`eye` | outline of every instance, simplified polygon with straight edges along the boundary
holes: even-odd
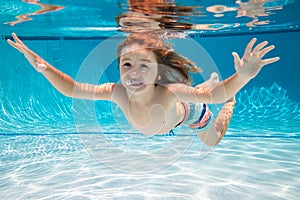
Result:
[[[141,64],[140,67],[142,69],[149,69],[149,66],[144,64]]]
[[[146,29],[149,25],[150,24],[146,22],[142,22],[141,24],[140,22],[140,27],[146,27]]]
[[[123,63],[123,68],[125,68],[126,69],[131,67],[131,64],[129,63],[125,63],[124,65]]]
[[[124,26],[132,26],[132,23],[130,22],[126,22],[125,21]]]

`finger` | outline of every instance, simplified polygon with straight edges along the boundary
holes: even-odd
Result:
[[[275,47],[276,46],[273,45],[269,46],[262,50],[261,51],[259,54],[260,59],[261,58],[264,57],[267,53],[274,49]]]
[[[269,43],[266,41],[265,41],[259,44],[254,48],[252,52],[253,52],[254,55],[258,55],[259,51],[265,46]]]
[[[15,43],[9,39],[7,41],[9,44],[20,52],[24,54],[27,50],[26,47],[23,46],[17,43]]]
[[[15,44],[9,39],[7,39],[7,41],[10,45]]]
[[[234,64],[236,65],[240,65],[240,59],[239,55],[235,52],[232,52],[232,54],[234,58]]]
[[[18,37],[15,33],[12,33],[12,36],[16,42],[22,45],[26,46]]]
[[[8,44],[9,44],[15,48],[19,50],[20,46],[19,48],[20,45],[16,43],[15,43],[9,39],[7,39]]]
[[[281,58],[279,57],[276,57],[272,58],[266,59],[262,61],[263,65],[265,65],[273,63],[279,60]]]
[[[257,40],[256,38],[253,38],[248,44],[246,47],[243,57],[247,57],[245,56],[250,55],[251,52],[254,44]]]

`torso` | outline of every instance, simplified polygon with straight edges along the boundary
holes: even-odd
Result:
[[[141,132],[148,135],[168,133],[169,131],[182,121],[185,113],[181,103],[177,100],[176,96],[169,92],[167,90],[165,87],[158,85],[160,86],[156,86],[155,96],[154,96],[152,101],[147,105],[138,105],[130,101],[127,95],[125,88],[120,87],[115,101],[120,107],[124,113],[129,123],[135,128]]]

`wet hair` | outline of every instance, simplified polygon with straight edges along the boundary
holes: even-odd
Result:
[[[138,33],[140,34],[134,33],[136,34],[132,34],[121,43],[119,45],[117,51],[118,64],[120,65],[120,58],[122,50],[127,46],[135,44],[139,45],[142,49],[146,49],[152,51],[155,55],[157,60],[158,66],[158,73],[161,77],[157,84],[179,83],[183,83],[188,85],[192,85],[192,80],[190,76],[189,72],[202,72],[201,68],[197,67],[195,63],[183,56],[178,53],[167,44],[155,33]]]

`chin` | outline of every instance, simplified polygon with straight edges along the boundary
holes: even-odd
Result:
[[[140,92],[144,90],[147,86],[144,84],[137,86],[127,86],[126,84],[126,89],[131,91],[134,92]]]
[[[124,86],[126,89],[127,90],[131,92],[137,93],[146,91],[146,89],[155,84],[142,84],[137,86],[129,85],[124,85]]]

